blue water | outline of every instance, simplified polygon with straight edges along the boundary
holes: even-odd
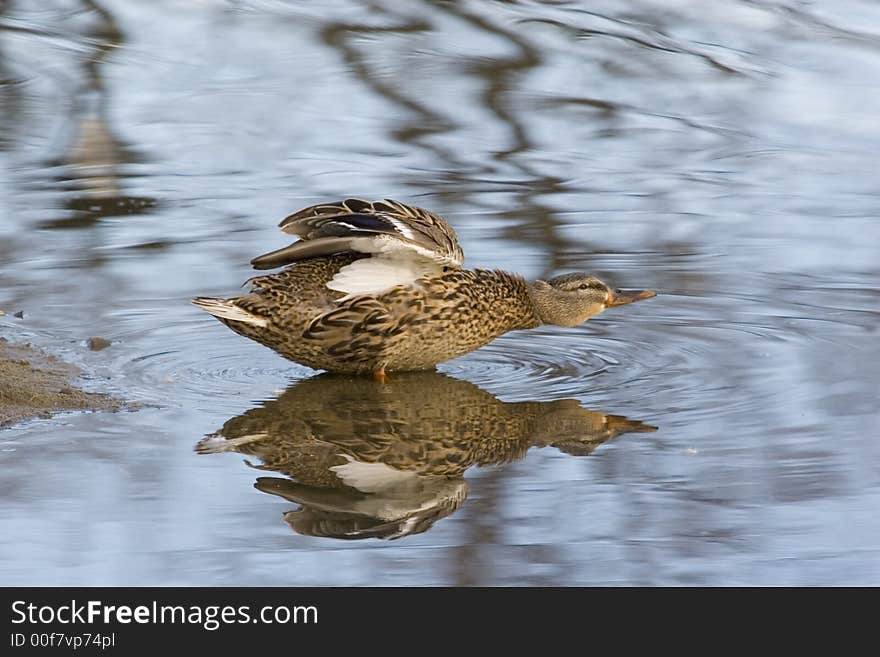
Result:
[[[598,3],[175,1],[0,2],[0,287],[0,334],[13,342],[31,342],[84,368],[83,387],[139,403],[140,410],[117,413],[70,413],[0,429],[0,584],[371,585],[807,585],[880,584],[880,442],[878,438],[880,274],[876,153],[880,151],[880,7],[870,2],[602,2]],[[276,222],[301,206],[348,196],[396,198],[443,214],[458,231],[469,267],[502,267],[532,278],[585,269],[620,287],[657,289],[657,299],[607,312],[580,327],[512,333],[421,380],[339,384],[232,333],[187,302],[192,295],[234,295],[250,273],[249,258],[285,244]],[[380,493],[341,487],[338,467],[354,460],[410,476]],[[458,470],[437,475],[434,462],[459,460]],[[91,335],[113,341],[105,351],[88,350]],[[630,432],[602,434],[609,421]]]

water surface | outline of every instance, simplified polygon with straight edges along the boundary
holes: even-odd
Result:
[[[880,8],[871,2],[357,2],[62,0],[8,0],[0,5],[0,277],[0,334],[16,342],[32,342],[84,368],[86,389],[113,393],[142,406],[135,413],[62,415],[0,431],[0,584],[460,585],[880,584],[880,443],[877,439],[880,204],[875,169],[880,143]],[[470,267],[503,267],[532,278],[585,269],[621,287],[656,289],[660,297],[607,312],[579,327],[513,333],[430,374],[393,377],[387,386],[316,374],[232,333],[187,303],[191,295],[232,295],[250,274],[249,258],[283,244],[276,222],[301,206],[348,196],[397,198],[441,213],[456,227]],[[92,335],[112,340],[108,349],[88,350]]]

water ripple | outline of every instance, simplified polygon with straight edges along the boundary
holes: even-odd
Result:
[[[138,350],[126,349],[124,354],[103,368],[103,372],[122,379],[121,383],[141,402],[150,402],[160,405],[187,405],[203,408],[216,406],[223,409],[225,400],[241,396],[254,400],[267,398],[282,389],[292,380],[310,375],[313,371],[275,356],[233,334],[224,335],[225,328],[215,322],[199,320],[182,320],[139,337],[131,336],[135,347],[140,341],[153,348],[163,343],[174,347],[149,351],[130,357]],[[161,334],[173,334],[173,340],[161,338]]]
[[[551,399],[583,394],[587,390],[618,386],[637,379],[651,368],[657,351],[645,340],[636,339],[628,342],[619,339],[591,334],[588,328],[570,329],[547,327],[538,331],[505,336],[469,355],[441,366],[441,370],[453,376],[467,379],[510,399]]]

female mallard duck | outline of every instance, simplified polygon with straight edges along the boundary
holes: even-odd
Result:
[[[295,382],[282,394],[226,421],[220,430],[204,437],[195,447],[199,454],[235,452],[244,456],[249,466],[271,476],[260,476],[254,485],[260,491],[283,497],[302,508],[284,513],[285,521],[299,534],[347,539],[380,538],[393,539],[426,531],[438,520],[456,511],[466,499],[468,487],[464,474],[472,467],[498,466],[523,459],[529,450],[550,447],[572,456],[586,456],[603,443],[630,432],[654,432],[656,427],[622,417],[584,408],[575,399],[507,402],[469,382],[431,371],[399,372],[383,386],[345,376],[323,374]]]
[[[473,351],[509,331],[545,325],[576,326],[604,309],[654,297],[654,291],[620,291],[583,272],[530,282],[517,275],[503,271],[462,269],[463,255],[453,228],[435,214],[391,200],[374,201],[350,199],[337,203],[319,204],[299,211],[280,222],[281,230],[300,238],[295,243],[251,260],[253,268],[261,270],[290,265],[280,272],[250,279],[253,289],[246,295],[225,299],[198,297],[192,301],[236,332],[273,349],[286,358],[316,369],[352,373],[372,373],[381,379],[387,370],[421,370]]]

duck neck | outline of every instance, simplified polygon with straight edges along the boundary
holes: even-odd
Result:
[[[510,313],[509,314],[510,326],[509,330],[531,329],[544,325],[540,313],[540,309],[537,304],[532,285],[521,277],[504,272],[505,276],[509,277],[511,286],[515,288],[514,293],[509,295],[517,301],[509,304]]]

